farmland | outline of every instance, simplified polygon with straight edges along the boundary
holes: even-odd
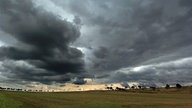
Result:
[[[0,108],[191,108],[192,106],[192,87],[187,87],[179,89],[174,88],[166,89],[163,88],[154,90],[148,89],[139,90],[117,91],[97,91],[75,92],[16,92],[4,91],[0,91]]]

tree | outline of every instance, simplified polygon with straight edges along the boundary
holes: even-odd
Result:
[[[182,86],[181,85],[177,83],[176,86],[176,88],[181,88]]]
[[[132,89],[135,89],[135,86],[131,86]]]
[[[116,90],[123,91],[125,91],[125,89],[123,88],[116,87]]]
[[[140,85],[137,87],[140,89],[143,87]]]
[[[166,84],[165,88],[168,89],[170,88],[170,85],[168,84]]]
[[[153,86],[149,87],[153,90],[156,90],[156,87]]]
[[[105,89],[112,90],[114,89],[112,87],[108,87]]]

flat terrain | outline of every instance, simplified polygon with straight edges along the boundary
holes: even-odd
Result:
[[[192,108],[192,87],[185,87],[187,88],[175,89],[177,88],[165,89],[160,89],[152,90],[148,89],[142,90],[117,91],[100,91],[80,92],[76,92],[46,93],[24,92],[16,92],[0,91],[0,108]]]

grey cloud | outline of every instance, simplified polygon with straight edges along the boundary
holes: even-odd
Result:
[[[82,78],[80,78],[76,77],[73,82],[73,83],[78,85],[85,84],[87,82]]]
[[[180,0],[179,4],[182,6],[189,6],[190,7],[192,3],[192,1],[186,0]]]
[[[74,23],[78,25],[81,24],[81,19],[77,16],[76,15],[73,21]]]
[[[64,8],[62,9],[76,16],[73,22],[79,26],[77,26],[65,21],[61,21],[60,19],[49,13],[45,12],[39,8],[34,8],[30,2],[15,4],[8,1],[3,1],[5,5],[1,5],[4,12],[0,15],[2,24],[0,23],[1,29],[10,34],[20,42],[27,45],[26,47],[2,47],[0,51],[1,58],[2,60],[7,57],[16,60],[25,60],[29,63],[37,68],[44,69],[58,75],[62,75],[69,72],[79,75],[78,78],[83,76],[84,66],[88,67],[86,71],[89,71],[89,75],[95,75],[97,78],[115,81],[158,80],[160,81],[164,79],[168,80],[169,72],[175,81],[175,79],[187,79],[190,74],[190,68],[182,65],[176,67],[170,66],[168,67],[164,66],[160,68],[150,69],[136,73],[121,73],[122,69],[145,65],[154,65],[158,63],[173,61],[187,57],[191,57],[191,43],[192,39],[191,34],[191,25],[192,10],[190,1],[186,0],[163,0],[159,1],[149,0],[101,0],[86,0],[82,1],[70,0],[61,1],[51,0],[57,5]],[[75,46],[88,48],[84,52],[86,64],[82,59],[83,56],[82,52],[69,46],[71,43]],[[186,74],[180,74],[183,70]],[[81,32],[82,33],[77,29],[81,28]],[[14,50],[15,53],[10,53]]]
[[[111,53],[102,60],[100,64],[104,65],[108,64],[112,68],[116,62],[116,69],[128,66],[136,65],[152,58],[153,58],[165,55],[170,54],[176,50],[181,48],[191,46],[191,40],[190,32],[189,28],[191,28],[191,19],[190,21],[191,16],[190,11],[191,13],[191,8],[187,7],[185,11],[182,9],[185,8],[179,5],[180,1],[172,1],[168,2],[164,1],[141,1],[137,2],[133,2],[133,6],[130,5],[130,13],[127,8],[128,7],[123,7],[124,11],[122,10],[120,15],[118,8],[112,12],[119,18],[113,17],[111,19],[111,15],[100,13],[95,13],[97,14],[95,18],[87,17],[90,18],[91,22],[98,25],[100,30],[100,35],[95,35],[91,38],[99,38],[101,41],[94,45],[99,47],[100,43],[102,43],[102,46],[106,46],[107,50]],[[164,16],[166,10],[171,4],[175,4],[177,9],[178,9],[178,13],[185,12],[181,14],[174,13],[174,14],[169,13],[169,16]],[[122,2],[116,3],[111,1],[111,7],[120,6]],[[129,53],[125,51],[130,49],[133,49]],[[125,50],[123,54],[119,49]],[[126,17],[121,17],[121,15],[126,15]],[[96,3],[101,4],[101,1]],[[170,16],[176,16],[174,17],[168,17]],[[101,20],[101,23],[97,22]],[[102,54],[102,50],[100,53]],[[147,3],[144,5],[142,4]]]
[[[178,59],[180,60],[166,62],[155,64],[145,65],[136,67],[119,69],[120,70],[115,71],[110,77],[111,77],[110,80],[118,82],[125,81],[133,81],[150,82],[160,82],[164,83],[175,82],[191,82],[191,78],[190,77],[192,73],[191,72],[192,67],[189,65],[191,62],[191,58],[185,58],[183,59]]]
[[[18,68],[14,68],[14,65],[8,64],[10,65],[3,66],[8,69],[14,73],[14,77],[22,79],[49,83],[50,82],[55,81],[59,82],[65,80],[70,80],[71,76],[65,77],[69,73],[78,73],[85,72],[84,67],[83,55],[81,51],[75,48],[70,47],[70,44],[74,42],[78,37],[79,39],[80,33],[79,28],[75,25],[69,22],[62,20],[58,17],[44,10],[39,7],[34,6],[33,2],[29,1],[15,0],[14,1],[10,0],[1,0],[0,3],[1,14],[0,15],[1,21],[0,19],[1,25],[0,23],[1,30],[9,34],[19,42],[17,43],[23,43],[23,46],[12,46],[0,47],[0,55],[1,60],[10,59],[14,61],[22,60],[34,66],[33,68],[28,70],[26,67],[22,66]],[[58,75],[65,76],[61,78],[57,78],[49,79],[50,78],[41,79],[41,77],[48,76],[52,75],[56,76]],[[38,75],[39,69],[44,71],[47,73],[39,73]]]
[[[92,57],[92,61],[93,65],[92,70],[97,72],[94,74],[104,74],[114,75],[113,71],[116,70],[127,67],[133,67],[137,65],[140,65],[156,58],[159,58],[159,60],[156,59],[153,63],[159,62],[180,59],[178,58],[190,57],[191,42],[192,40],[191,35],[191,15],[192,9],[189,5],[188,1],[176,0],[164,1],[154,1],[150,0],[144,1],[134,1],[128,0],[130,1],[121,0],[123,1],[99,1],[95,2],[90,0],[89,4],[96,4],[92,7],[87,6],[86,8],[90,8],[90,16],[87,14],[85,17],[82,13],[78,15],[83,18],[82,20],[85,25],[93,28],[91,36],[86,38],[91,38],[93,42],[90,45],[94,46],[93,53],[96,58]],[[161,70],[149,70],[145,72],[129,74],[125,74],[120,73],[120,75],[129,77],[127,78],[120,77],[118,78],[110,78],[114,81],[117,79],[123,81],[127,79],[134,80],[156,80],[156,76],[160,80],[167,79],[166,76],[170,69],[170,73],[174,74],[174,80],[179,79],[183,79],[190,74],[190,68],[186,68],[185,77],[181,77],[181,72],[173,71],[171,66],[169,67],[164,67],[164,68],[158,77],[155,72],[154,74],[152,71],[156,72]],[[97,49],[101,47],[104,47],[106,51]],[[175,57],[168,57],[168,55],[172,55]],[[177,70],[182,69],[180,66]]]
[[[101,58],[104,58],[109,55],[108,49],[104,47],[99,47],[99,49],[94,52],[95,57],[103,59]]]

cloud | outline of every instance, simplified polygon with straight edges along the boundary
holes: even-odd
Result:
[[[71,81],[75,84],[78,84],[79,85],[87,83],[83,78],[80,78],[76,77]]]
[[[114,73],[109,77],[111,77],[110,80],[119,82],[124,81],[132,81],[151,82],[149,81],[156,82],[166,83],[173,82],[190,82],[191,80],[190,76],[191,76],[192,73],[191,72],[192,67],[190,65],[191,61],[192,63],[192,58],[190,57],[186,58],[184,58],[172,61],[167,62],[163,62],[154,64],[144,65],[132,67],[126,68],[122,68],[118,70],[114,71]]]
[[[28,1],[20,2],[19,0],[13,1],[2,0],[0,4],[1,11],[0,18],[0,25],[1,29],[4,33],[0,33],[4,35],[9,35],[16,40],[14,41],[6,41],[9,39],[4,37],[0,40],[9,46],[0,47],[0,60],[3,62],[10,60],[14,62],[22,61],[34,67],[29,69],[31,72],[41,69],[44,73],[38,76],[44,76],[44,79],[38,81],[37,74],[29,74],[35,78],[22,77],[18,74],[13,74],[17,77],[21,79],[45,82],[50,82],[54,81],[61,82],[69,80],[77,77],[82,81],[83,77],[94,77],[102,81],[123,81],[121,82],[128,81],[144,80],[151,81],[161,81],[166,80],[171,81],[178,79],[187,79],[191,75],[189,67],[182,66],[185,65],[191,61],[186,61],[174,67],[173,66],[172,62],[191,57],[192,42],[191,31],[191,24],[192,10],[190,1],[186,0],[164,0],[158,1],[148,0],[142,1],[144,0],[102,0],[97,1],[93,0],[86,0],[82,1],[70,0],[60,1],[56,0],[42,1],[36,0],[32,2]],[[66,17],[70,18],[70,22],[63,20]],[[74,15],[74,19],[72,20],[70,15]],[[170,80],[168,76],[175,77]],[[167,64],[160,67],[161,63]],[[46,6],[42,4],[46,2]],[[184,70],[184,74],[180,73]],[[10,66],[9,69],[12,71]]]
[[[95,1],[91,0],[87,1],[78,1],[64,2],[54,0],[53,1],[67,11],[75,14],[81,18],[83,26],[82,27],[82,32],[83,37],[81,37],[76,41],[77,45],[80,45],[84,47],[89,47],[93,48],[88,50],[93,54],[89,56],[89,66],[89,71],[93,71],[96,76],[107,76],[104,78],[108,79],[110,75],[111,76],[117,76],[112,72],[125,68],[129,68],[137,66],[148,65],[153,65],[156,63],[167,62],[176,60],[188,57],[190,57],[191,43],[192,39],[190,33],[191,35],[191,15],[192,10],[190,1],[184,0],[168,0],[170,1],[163,0],[159,1],[147,0],[144,1],[140,0],[122,0],[118,1],[112,0]],[[149,70],[150,72],[141,71],[140,73],[133,73],[130,78],[129,74],[119,73],[119,76],[125,76],[127,77],[110,78],[114,81],[133,80],[155,80],[156,73],[149,75],[151,71],[159,71],[157,70]],[[164,72],[160,73],[159,78],[164,79],[164,75],[171,69],[165,67]],[[186,68],[189,72],[185,72],[186,78],[190,73],[190,69]],[[184,78],[179,74],[174,76],[180,79]],[[178,73],[175,71],[171,71],[172,74]]]
[[[4,65],[2,66],[6,69],[2,73],[10,72],[10,76],[6,74],[7,77],[11,79],[26,80],[33,81],[37,81],[45,83],[49,83],[54,81],[61,82],[70,80],[71,76],[66,74],[78,74],[85,71],[84,68],[84,62],[82,58],[83,56],[82,52],[76,48],[70,47],[70,44],[74,42],[78,38],[80,37],[80,33],[79,28],[75,25],[71,23],[61,19],[55,15],[46,11],[40,7],[35,6],[33,2],[29,1],[13,0],[15,1],[9,0],[1,0],[0,5],[1,12],[0,17],[1,18],[0,22],[1,22],[0,26],[1,30],[8,34],[15,39],[16,39],[19,44],[14,46],[4,46],[0,47],[0,58]],[[23,64],[18,66],[20,63],[22,60]]]

